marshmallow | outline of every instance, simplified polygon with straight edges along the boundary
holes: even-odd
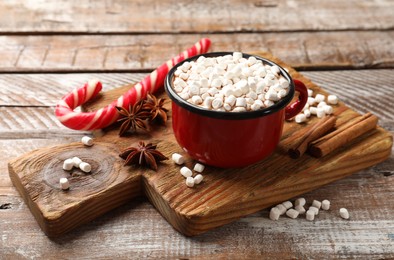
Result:
[[[299,213],[297,210],[293,209],[290,209],[286,211],[286,215],[291,218],[294,219],[298,217]]]
[[[72,159],[74,166],[74,167],[79,168],[81,163],[82,163],[82,160],[81,159],[77,157],[73,157]]]
[[[203,178],[204,177],[200,174],[197,174],[194,178],[194,184],[198,184],[202,182]]]
[[[88,136],[83,136],[85,137],[82,137],[81,141],[84,145],[88,146],[92,146],[93,144],[93,140],[92,138]]]
[[[278,209],[274,207],[272,208],[271,208],[269,216],[270,219],[275,221],[279,219],[280,215],[281,215]]]
[[[334,95],[330,95],[327,97],[327,101],[330,105],[331,104],[335,105],[338,104],[338,97]]]
[[[323,200],[321,206],[322,209],[325,210],[329,210],[330,206],[330,201],[326,200]]]
[[[183,156],[177,153],[173,153],[175,154],[172,154],[172,159],[176,164],[180,165],[184,164],[185,160]]]
[[[341,217],[344,219],[349,219],[350,216],[348,210],[345,208],[340,208],[339,212]]]
[[[73,159],[66,159],[63,163],[63,169],[67,171],[73,170],[71,169],[74,167],[74,163]]]
[[[308,210],[306,213],[306,219],[310,221],[313,221],[315,217],[316,214],[315,213],[313,210]]]
[[[280,215],[282,215],[287,211],[286,207],[282,204],[278,204],[278,205],[274,207],[277,208],[279,212]]]
[[[299,214],[304,214],[306,211],[304,207],[300,205],[296,205],[298,206],[295,206],[295,210],[299,212]]]
[[[184,166],[184,168],[183,166],[180,170],[180,172],[185,178],[190,177],[192,176],[192,172],[189,168]]]
[[[304,110],[303,112],[307,119],[308,118],[311,116],[311,113],[309,109]]]
[[[295,206],[303,206],[307,203],[306,202],[305,198],[299,198],[295,200]]]
[[[215,98],[212,102],[212,108],[217,109],[223,106],[223,99],[219,98]]]
[[[316,112],[316,116],[319,118],[324,118],[322,117],[326,116],[326,114],[323,108],[317,108]]]
[[[319,103],[323,101],[325,101],[325,96],[321,94],[317,94],[315,97],[315,101]]]
[[[79,165],[79,168],[84,172],[89,173],[91,170],[91,166],[90,164],[85,162],[81,162]]]
[[[306,122],[306,118],[307,118],[305,114],[302,113],[295,116],[295,122],[297,123],[301,123]]]
[[[200,173],[204,171],[205,167],[203,164],[197,163],[196,163],[194,167],[194,171],[198,172]]]
[[[59,183],[62,190],[68,190],[70,188],[70,184],[67,178],[60,178]]]
[[[311,211],[315,213],[315,215],[318,215],[319,213],[319,209],[317,207],[311,206],[310,206],[308,210],[309,211]]]
[[[324,109],[325,114],[329,115],[333,113],[333,108],[331,106],[327,105],[325,106],[323,106],[323,111]]]
[[[312,206],[317,208],[320,209],[321,208],[321,204],[322,204],[320,201],[314,200],[313,199]]]
[[[290,209],[293,205],[290,201],[286,201],[281,204],[287,209]]]
[[[187,177],[186,180],[186,185],[189,187],[193,187],[195,183],[194,182],[194,178],[192,177]]]

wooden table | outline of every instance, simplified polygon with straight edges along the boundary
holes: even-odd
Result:
[[[86,132],[72,131],[59,123],[53,113],[56,102],[67,92],[91,78],[99,78],[104,84],[106,90],[137,81],[163,62],[202,37],[208,37],[213,41],[212,51],[269,51],[300,71],[326,90],[337,95],[352,108],[362,113],[370,111],[379,117],[381,126],[394,134],[394,30],[394,1],[313,1],[309,0],[293,1],[278,0],[246,1],[232,0],[225,3],[206,1],[114,1],[28,1],[16,0],[0,2],[0,258],[115,258],[205,258],[212,257],[235,258],[306,259],[351,258],[374,259],[394,258],[394,155],[380,164],[306,194],[307,201],[329,199],[336,210],[342,207],[349,208],[351,221],[340,220],[336,211],[320,215],[315,222],[282,218],[276,222],[268,220],[268,210],[264,210],[212,231],[195,237],[185,237],[173,229],[144,198],[131,202],[60,238],[49,240],[40,229],[34,218],[9,179],[7,165],[8,160],[36,148],[79,140]]]

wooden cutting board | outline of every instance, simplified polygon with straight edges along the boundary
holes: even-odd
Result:
[[[286,155],[286,149],[297,140],[297,134],[304,130],[306,126],[286,121],[281,142],[275,153],[265,160],[241,169],[220,169],[207,166],[203,173],[204,179],[202,183],[192,188],[186,187],[184,178],[179,172],[180,167],[169,161],[161,163],[157,172],[147,169],[134,166],[123,166],[123,160],[118,157],[120,150],[141,140],[156,143],[159,150],[168,157],[175,152],[186,155],[176,142],[172,132],[170,119],[166,126],[154,126],[148,134],[142,132],[126,137],[119,137],[117,128],[108,129],[106,135],[96,138],[94,146],[86,147],[79,143],[66,144],[35,150],[9,162],[9,174],[13,183],[24,199],[43,231],[50,237],[58,236],[111,210],[138,196],[147,196],[151,202],[175,229],[188,236],[196,235],[226,224],[245,216],[312,190],[383,161],[390,155],[392,143],[392,137],[390,133],[379,127],[323,158],[318,159],[305,155],[295,161]],[[74,169],[71,174],[62,170],[62,160],[76,156],[92,164],[92,173],[86,174]],[[113,90],[103,94],[92,103],[88,104],[84,109],[93,110],[108,104],[126,91],[131,85]],[[266,53],[254,53],[275,61],[288,69],[293,78],[301,80],[316,93],[328,93],[279,60]],[[334,108],[334,113],[338,116],[337,125],[342,124],[359,114],[341,103]],[[69,177],[71,188],[67,191],[62,191],[57,184],[60,177]],[[192,168],[195,162],[187,156],[186,166]],[[312,118],[306,125],[317,123],[318,118]],[[165,104],[170,109],[170,100]]]

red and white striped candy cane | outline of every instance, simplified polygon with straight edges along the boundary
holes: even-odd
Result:
[[[123,107],[127,109],[141,99],[145,98],[148,92],[153,93],[163,86],[166,75],[173,66],[186,58],[200,54],[206,53],[209,49],[210,43],[209,39],[204,38],[197,42],[194,46],[168,61],[162,65],[116,100],[106,107],[105,107],[93,112],[78,112],[72,111],[77,107],[83,104],[95,96],[101,91],[102,87],[101,83],[98,81],[90,81],[80,88],[73,91],[62,98],[58,103],[56,107],[55,114],[62,124],[70,128],[77,130],[91,130],[100,129],[108,126],[117,120],[119,116],[115,106]]]

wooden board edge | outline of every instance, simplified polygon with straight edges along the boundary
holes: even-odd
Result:
[[[374,136],[370,137],[368,142],[362,139],[356,144],[366,148],[362,150],[364,153],[359,153],[357,157],[349,161],[348,155],[345,151],[342,156],[339,156],[338,160],[348,161],[346,167],[341,168],[339,173],[332,178],[321,181],[313,181],[314,185],[303,185],[308,189],[301,189],[287,197],[279,196],[282,190],[274,191],[269,191],[269,196],[258,196],[259,188],[257,187],[248,194],[241,198],[236,202],[232,201],[231,205],[225,204],[213,211],[205,211],[201,215],[201,210],[196,209],[192,212],[183,213],[172,208],[169,202],[162,197],[158,196],[158,192],[154,190],[154,185],[149,184],[148,180],[144,179],[144,190],[147,197],[165,219],[178,231],[186,236],[195,236],[230,223],[241,218],[305,193],[311,191],[335,181],[351,175],[354,173],[372,166],[384,161],[390,156],[393,143],[393,136],[384,129],[379,127],[377,132]],[[371,152],[367,147],[379,148],[378,152]],[[333,172],[338,169],[326,169],[326,174],[320,174],[325,177],[329,171]],[[315,173],[320,173],[324,170],[318,167],[314,169]],[[260,197],[260,199],[252,199],[256,197]],[[366,156],[369,160],[364,160]]]
[[[28,162],[23,158],[36,158],[37,154],[47,150],[51,150],[57,147],[69,146],[71,144],[61,144],[37,149],[9,161],[8,166],[9,176],[14,186],[25,202],[35,218],[39,226],[46,235],[51,238],[58,237],[80,226],[89,222],[113,209],[114,209],[126,203],[132,199],[143,195],[141,180],[141,174],[135,174],[124,181],[110,187],[105,192],[99,192],[93,196],[72,208],[59,214],[44,214],[37,203],[29,195],[19,175],[15,168],[23,167]]]

